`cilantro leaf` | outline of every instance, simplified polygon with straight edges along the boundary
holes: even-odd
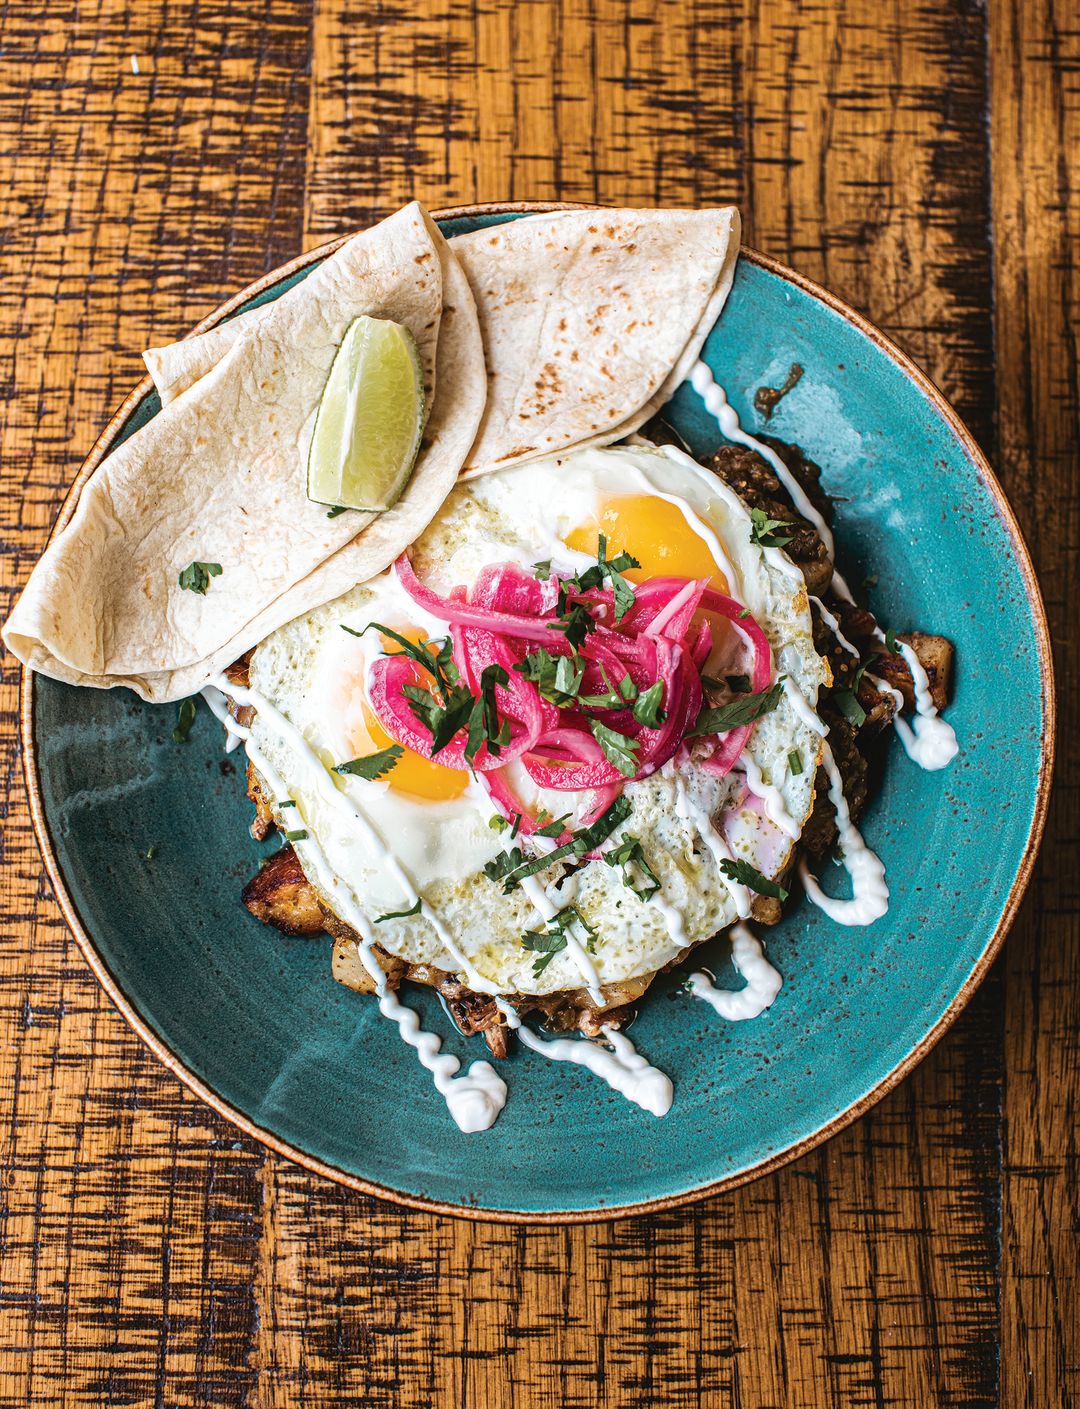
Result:
[[[791,523],[770,518],[765,512],[758,508],[750,509],[751,525],[750,536],[752,542],[763,547],[783,548],[793,540],[791,535],[776,534],[775,530],[794,527]]]
[[[380,916],[375,918],[375,923],[381,923],[391,920],[415,916],[421,914],[423,902],[422,898],[418,896],[413,906],[405,910],[398,912],[389,912]]]
[[[594,850],[629,816],[632,803],[621,793],[597,820],[575,833],[571,840],[548,853],[526,860],[520,846],[502,853],[484,866],[485,875],[493,881],[502,880],[504,893],[509,894],[525,879],[561,859],[571,856],[581,857]]]
[[[732,860],[725,858],[719,862],[719,868],[724,875],[761,895],[775,898],[781,901],[787,901],[789,892],[776,882],[769,879],[745,860]]]
[[[750,693],[752,688],[750,676],[743,674],[741,675],[729,675],[725,677],[725,682],[733,694],[743,694]]]
[[[510,723],[505,720],[500,724],[495,693],[495,686],[505,686],[509,680],[508,672],[500,665],[492,663],[482,669],[480,681],[480,696],[471,704],[468,722],[468,738],[465,750],[465,759],[472,764],[481,745],[486,741],[490,753],[497,758],[500,754],[502,746],[510,742]]]
[[[211,578],[222,575],[222,568],[220,564],[215,562],[194,561],[180,571],[178,582],[181,589],[192,591],[201,595],[205,595]]]
[[[539,647],[514,665],[514,669],[536,685],[542,697],[560,707],[564,707],[575,702],[584,674],[585,664],[578,655],[553,657],[544,647]]]
[[[534,834],[548,839],[557,839],[566,828],[565,824],[571,814],[567,813],[555,819],[536,829]],[[547,816],[543,812],[540,817]]]
[[[522,937],[521,944],[526,950],[540,955],[533,964],[533,976],[539,976],[546,968],[556,954],[567,948],[570,926],[577,921],[587,933],[586,946],[590,952],[595,952],[595,942],[598,936],[596,929],[585,920],[576,906],[570,905],[559,911],[548,920],[543,931],[527,930]]]
[[[378,780],[391,771],[403,754],[404,750],[402,746],[394,744],[373,754],[362,756],[341,764],[335,765],[334,770],[338,774],[354,776],[370,781]]]
[[[635,775],[638,766],[636,756],[639,745],[638,740],[629,738],[608,727],[596,719],[591,719],[589,723],[592,734],[600,745],[607,759],[624,777],[631,778]]]
[[[781,678],[766,690],[738,698],[724,705],[702,710],[692,728],[687,731],[687,737],[720,733],[754,722],[777,707],[783,694],[783,682]]]
[[[175,743],[184,743],[188,741],[188,737],[196,716],[196,703],[194,698],[187,698],[181,702],[178,708],[177,721],[171,735]]]
[[[647,861],[640,841],[634,838],[628,833],[623,833],[622,843],[605,853],[603,859],[609,866],[622,868],[623,884],[646,902],[661,889],[660,882]],[[634,867],[647,879],[635,884]]]
[[[567,935],[561,930],[551,933],[527,930],[522,937],[521,942],[523,948],[540,956],[534,962],[532,967],[533,975],[539,977],[557,954],[567,948]]]
[[[549,579],[551,575],[551,559],[533,563],[534,574],[537,579],[541,581],[545,581]]]
[[[666,712],[660,708],[664,687],[662,681],[657,681],[644,692],[639,695],[633,705],[632,712],[635,721],[647,727],[655,728],[660,726],[666,718]]]
[[[586,605],[581,603],[567,604],[561,591],[558,608],[559,620],[548,623],[548,629],[563,632],[569,644],[575,651],[579,649],[588,634],[596,629],[596,623]]]

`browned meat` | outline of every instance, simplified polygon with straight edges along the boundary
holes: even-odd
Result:
[[[292,846],[287,844],[266,862],[242,892],[242,902],[255,917],[290,935],[312,935],[324,930],[324,919],[315,891],[307,880]]]
[[[264,840],[269,836],[275,825],[271,808],[253,764],[249,762],[247,769],[247,795],[256,807],[256,814],[250,826],[250,831],[253,838],[258,841]]]
[[[829,743],[844,785],[844,793],[853,819],[860,814],[866,803],[868,764],[857,745],[857,732],[846,718],[827,708],[821,708],[820,713],[829,727]],[[829,781],[824,769],[819,769],[815,781],[815,792],[813,808],[802,833],[800,844],[805,851],[819,860],[836,841],[835,809],[828,796]]]
[[[791,525],[794,531],[785,551],[801,569],[809,592],[820,596],[827,590],[832,578],[832,568],[825,545],[815,527],[795,512],[776,474],[756,452],[742,446],[724,445],[706,463],[752,508],[759,508],[772,518]],[[770,438],[766,441],[777,453],[823,515],[828,513],[828,502],[819,487],[820,469],[805,457],[798,447],[785,445]]]
[[[507,1056],[509,1047],[509,1032],[502,1014],[491,997],[470,990],[452,975],[439,970],[432,969],[419,976],[415,966],[408,976],[416,981],[430,983],[442,997],[450,1014],[464,1036],[483,1035],[494,1057],[502,1059]]]
[[[738,446],[724,446],[708,463],[750,505],[795,529],[785,552],[801,567],[809,593],[825,598],[846,636],[861,652],[857,661],[815,614],[815,645],[830,666],[833,694],[854,689],[867,718],[856,729],[826,690],[817,708],[830,727],[829,740],[853,818],[860,815],[868,794],[868,750],[874,738],[888,727],[896,710],[892,697],[875,689],[869,675],[878,675],[913,705],[912,677],[901,655],[887,653],[875,635],[876,621],[869,612],[828,595],[833,571],[818,530],[795,512],[775,473],[757,453]],[[334,979],[359,992],[373,994],[376,987],[359,956],[355,931],[322,906],[301,870],[293,849],[286,845],[244,890],[244,902],[257,917],[291,934],[313,934],[323,929],[334,938],[332,968]],[[614,985],[604,985],[604,1004],[595,1004],[584,989],[544,996],[506,995],[520,1014],[537,1014],[550,1031],[580,1031],[588,1038],[599,1038],[605,1026],[619,1027],[631,1018],[655,973]],[[411,965],[375,946],[375,954],[393,990],[405,979],[437,989],[463,1035],[483,1035],[494,1057],[507,1056],[510,1030],[492,997],[472,991],[451,974],[429,965]],[[947,705],[954,649],[945,638],[914,632],[901,638],[912,646],[927,672],[937,708]],[[835,811],[828,797],[828,779],[821,769],[815,781],[815,804],[800,841],[806,852],[818,862],[836,841]],[[798,448],[767,438],[823,516],[830,506],[820,487],[820,470]],[[257,809],[251,832],[259,840],[268,835],[274,824],[271,809],[253,767],[248,767],[248,794]],[[782,916],[779,900],[758,896],[753,903],[753,919],[772,925]],[[250,652],[226,671],[233,684],[247,685]],[[251,709],[231,707],[239,722],[250,724]],[[658,441],[678,439],[665,427],[654,436]],[[687,950],[665,967],[672,968],[686,957]],[[874,663],[860,674],[860,665]]]
[[[226,678],[233,684],[245,687],[249,686],[250,682],[249,670],[253,650],[250,650],[225,669]]]

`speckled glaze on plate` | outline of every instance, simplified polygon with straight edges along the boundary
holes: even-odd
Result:
[[[921,773],[893,740],[863,831],[886,863],[893,900],[888,917],[867,929],[843,929],[800,900],[767,938],[786,985],[773,1009],[753,1023],[725,1024],[666,975],[655,984],[632,1031],[638,1048],[675,1078],[675,1106],[657,1121],[579,1069],[517,1051],[505,1065],[510,1102],[492,1131],[462,1136],[415,1057],[371,1003],[332,982],[326,942],[285,938],[255,922],[240,905],[239,890],[271,846],[251,842],[240,768],[223,757],[221,728],[202,709],[188,745],[172,743],[173,707],[148,707],[127,691],[80,690],[26,674],[22,699],[24,757],[35,827],[59,901],[92,968],[139,1035],[190,1087],[252,1136],[325,1176],[414,1206],[477,1217],[560,1222],[640,1212],[688,1201],[770,1170],[839,1130],[900,1081],[958,1014],[997,952],[1027,882],[1045,817],[1053,748],[1053,691],[1045,618],[1026,549],[1001,490],[966,429],[925,377],[875,328],[817,286],[753,251],[743,250],[729,302],[704,354],[750,431],[762,425],[751,404],[755,387],[778,384],[796,360],[806,371],[768,427],[818,460],[837,503],[838,555],[850,582],[877,575],[869,603],[885,623],[942,631],[958,648],[953,721],[963,752],[946,773]],[[110,449],[160,409],[147,380],[136,387],[94,447],[59,515],[66,523],[83,482]],[[297,259],[228,302],[201,326],[282,294],[336,245]],[[698,453],[715,447],[719,433],[686,386],[674,398],[668,416]],[[447,234],[553,207],[498,206],[443,212]],[[463,1059],[484,1053],[455,1034],[432,994],[416,990],[407,998]],[[730,987],[738,984],[721,942],[702,957]]]

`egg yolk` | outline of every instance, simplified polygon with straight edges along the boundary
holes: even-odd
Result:
[[[466,791],[469,779],[468,771],[447,767],[406,747],[394,767],[384,778],[393,792],[427,800],[444,801],[458,797]],[[386,732],[365,698],[363,705],[363,721],[371,751],[379,751],[397,742]],[[395,627],[399,634],[416,643],[428,639],[425,633],[416,627]],[[394,652],[402,648],[390,638],[383,636],[382,641],[384,649]],[[428,678],[424,672],[418,670],[418,683],[426,684]]]
[[[599,519],[575,527],[564,539],[569,548],[592,556],[597,552],[598,534],[605,533],[609,560],[625,550],[640,562],[640,568],[627,570],[624,576],[634,583],[660,576],[708,579],[710,585],[725,595],[729,593],[728,581],[716,562],[706,541],[691,527],[679,506],[657,496],[645,495],[627,495],[609,499],[602,507]]]

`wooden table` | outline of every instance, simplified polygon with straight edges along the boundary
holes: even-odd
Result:
[[[0,197],[4,614],[40,549],[62,493],[105,418],[140,373],[139,349],[177,336],[226,294],[302,249],[379,217],[415,195],[434,207],[478,199],[559,198],[625,204],[740,204],[749,241],[819,280],[869,314],[922,364],[954,400],[1000,472],[1036,556],[1060,653],[1064,734],[1055,805],[1039,873],[1003,958],[960,1022],[912,1078],[856,1126],[783,1172],[684,1212],[614,1224],[530,1230],[441,1220],[355,1197],[242,1140],[150,1057],[97,989],[48,892],[27,818],[15,727],[16,668],[3,660],[4,853],[2,911],[0,1405],[272,1406],[842,1406],[1074,1405],[1080,1397],[1077,1122],[1080,1099],[1080,953],[1076,715],[1077,575],[1080,13],[1065,0],[661,0],[467,1],[463,0],[7,0],[0,8]]]

